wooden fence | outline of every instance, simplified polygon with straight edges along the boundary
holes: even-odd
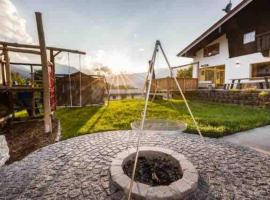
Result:
[[[165,78],[155,79],[154,79],[151,87],[151,91],[154,92],[171,92],[178,91],[178,89],[174,79],[170,77]],[[198,79],[192,78],[177,78],[177,80],[180,85],[180,86],[184,92],[187,91],[197,90],[198,88]]]

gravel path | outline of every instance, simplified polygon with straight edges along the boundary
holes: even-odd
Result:
[[[128,148],[127,141],[131,141],[129,147],[134,146],[136,139],[135,134],[130,131],[113,131],[82,136],[57,143],[46,147],[29,155],[23,160],[1,168],[0,171],[0,199],[97,199],[95,200],[109,199],[117,194],[117,190],[110,187],[109,181],[110,177],[108,169],[112,158],[118,153]],[[265,200],[270,199],[270,156],[245,147],[241,147],[230,143],[213,139],[206,139],[205,143],[196,135],[174,133],[170,132],[147,132],[143,137],[142,145],[151,146],[158,146],[171,149],[185,155],[199,171],[200,176],[198,192],[191,199],[260,199]]]

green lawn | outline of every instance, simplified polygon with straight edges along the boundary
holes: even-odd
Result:
[[[58,109],[56,113],[57,118],[60,119],[62,128],[62,139],[65,139],[89,133],[113,130],[123,130],[130,129],[130,123],[140,118],[144,105],[144,101],[140,100],[123,100],[121,101],[114,101],[110,102],[109,106],[101,106],[78,108],[66,108]],[[265,125],[270,124],[270,112],[264,109],[245,106],[198,102],[189,102],[194,115],[198,122],[203,135],[211,137],[219,137],[241,131]],[[183,121],[188,124],[187,133],[196,133],[196,130],[188,113],[183,101],[179,100],[175,100],[169,101],[161,100],[149,103],[148,116],[146,117],[153,119],[170,119]]]

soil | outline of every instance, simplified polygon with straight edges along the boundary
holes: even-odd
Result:
[[[7,125],[2,129],[0,134],[4,134],[6,138],[8,144],[10,157],[6,164],[10,164],[14,162],[22,159],[32,152],[38,149],[48,145],[54,143],[56,138],[57,132],[57,128],[58,124],[57,120],[53,120],[53,132],[48,134],[44,134],[44,123],[42,119],[34,119],[27,121],[14,121]]]
[[[182,175],[180,167],[172,164],[168,159],[164,158],[147,158],[143,156],[142,156],[138,158],[138,161],[135,176],[135,181],[146,184],[152,186],[170,185],[171,183],[176,181],[182,178]],[[133,159],[126,162],[123,167],[124,173],[128,175],[131,179],[134,164],[134,160]]]

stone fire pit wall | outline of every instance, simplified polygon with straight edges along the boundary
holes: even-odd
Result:
[[[167,186],[152,186],[134,181],[133,185],[132,194],[132,199],[135,200],[175,200],[186,199],[190,195],[197,189],[198,181],[198,173],[194,166],[183,155],[168,149],[161,148],[157,147],[140,147],[140,156],[151,156],[151,153],[155,154],[159,153],[159,156],[171,157],[171,159],[176,161],[180,166],[183,175],[182,178],[174,182]],[[120,153],[113,160],[111,164],[110,170],[111,178],[111,183],[113,187],[117,187],[119,189],[127,196],[129,190],[129,186],[131,179],[124,173],[123,169],[123,165],[129,160],[134,157],[137,149],[133,148]]]

